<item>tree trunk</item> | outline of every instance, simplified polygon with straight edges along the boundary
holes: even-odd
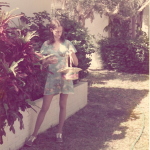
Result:
[[[136,16],[133,16],[131,20],[131,33],[133,39],[135,37],[136,27]]]

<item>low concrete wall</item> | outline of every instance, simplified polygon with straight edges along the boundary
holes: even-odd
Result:
[[[16,132],[15,134],[9,131],[9,127],[7,127],[5,128],[6,134],[6,138],[4,135],[3,140],[3,145],[0,145],[0,150],[17,150],[24,145],[24,143],[26,139],[33,131],[35,123],[38,113],[40,110],[40,108],[34,107],[32,108],[36,109],[37,113],[31,109],[27,109],[25,112],[21,112],[23,115],[24,129],[22,130],[19,129],[19,123],[17,120],[14,125]],[[76,93],[69,95],[68,99],[67,108],[67,118],[72,115],[79,110],[84,107],[87,103],[87,91],[88,87],[87,82],[81,82],[75,86],[74,90],[75,92]],[[46,131],[49,128],[58,124],[59,104],[59,95],[54,96],[54,97],[52,102],[50,108],[47,113],[44,121],[39,131],[39,133]],[[42,98],[35,101],[37,106],[41,107],[42,103]]]

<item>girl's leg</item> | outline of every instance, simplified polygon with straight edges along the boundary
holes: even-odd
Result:
[[[46,113],[48,110],[50,106],[51,100],[52,102],[53,95],[45,95],[44,94],[42,107],[38,115],[35,126],[34,131],[32,135],[35,136],[37,136],[38,131],[45,117]]]
[[[68,94],[60,94],[60,99],[59,104],[60,108],[59,117],[58,133],[62,133],[62,131],[64,123],[66,116],[66,108],[67,102]]]

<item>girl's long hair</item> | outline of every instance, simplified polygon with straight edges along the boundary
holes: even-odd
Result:
[[[62,26],[63,29],[63,25],[61,21],[57,19],[52,19],[49,26],[49,31],[50,33],[49,40],[48,44],[53,44],[55,41],[54,37],[53,32],[50,31],[51,28],[53,30],[60,26]],[[65,40],[64,34],[62,30],[62,34],[60,38],[61,42],[64,42]]]

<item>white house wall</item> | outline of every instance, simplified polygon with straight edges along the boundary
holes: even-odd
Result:
[[[95,19],[94,19],[92,23],[90,19],[87,19],[85,23],[85,27],[87,27],[88,28],[90,33],[94,35],[98,38],[98,34],[99,35],[106,37],[108,36],[108,33],[104,31],[104,29],[108,24],[108,17],[104,16],[100,17],[100,15],[98,14],[94,14]],[[101,59],[99,55],[97,54],[99,53],[95,53],[93,54],[92,55],[92,60],[90,68],[93,69],[102,69],[103,67]]]
[[[146,32],[149,36],[149,6],[148,6],[144,9],[143,16],[142,29],[145,33]]]
[[[45,10],[50,13],[51,0],[3,0],[1,1],[9,3],[10,7],[2,7],[3,10],[9,10],[7,11],[17,8],[19,8],[19,10],[17,10],[13,13],[17,14],[20,14],[22,12],[26,14],[28,16],[32,16],[34,12],[40,12]]]

